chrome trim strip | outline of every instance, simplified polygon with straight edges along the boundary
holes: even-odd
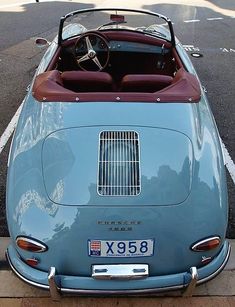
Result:
[[[178,285],[176,286],[172,286],[160,288],[137,289],[136,290],[130,289],[132,290],[95,290],[77,289],[61,288],[61,292],[64,293],[72,294],[91,295],[130,295],[143,294],[158,293],[171,291],[180,290],[186,287],[184,286],[186,285]]]
[[[175,290],[179,290],[185,287],[184,285],[178,285],[176,286],[160,288],[156,289],[157,288],[149,289],[128,290],[94,290],[66,288],[57,288],[63,293],[71,293],[85,295],[106,295],[131,294],[144,294],[158,292]],[[6,257],[12,270],[20,279],[29,284],[43,289],[49,290],[49,286],[47,285],[42,284],[34,282],[26,278],[17,271],[11,262],[10,258],[8,254],[8,250],[6,250]]]
[[[206,243],[212,240],[217,239],[220,241],[221,241],[221,238],[218,236],[213,236],[208,238],[207,238],[199,241],[193,245],[191,246],[191,250],[195,252],[200,252],[205,250],[201,249],[203,250],[195,250],[195,248],[196,248],[200,245],[204,243]]]
[[[168,291],[179,290],[187,287],[187,283],[186,285],[181,285],[173,286],[158,288],[140,289],[134,290],[93,290],[83,289],[63,288],[57,288],[63,293],[71,293],[85,295],[123,295],[140,294],[157,293],[165,291]],[[199,285],[203,283],[212,279],[222,271],[226,264],[229,258],[231,250],[231,246],[229,242],[228,243],[228,248],[226,256],[223,262],[219,268],[214,272],[210,275],[204,278],[197,281],[197,285]],[[21,279],[27,283],[34,286],[45,289],[49,290],[49,286],[47,285],[42,284],[34,282],[26,278],[17,271],[11,262],[10,258],[8,254],[8,251],[6,251],[6,256],[10,266],[14,273]]]
[[[30,280],[26,278],[17,271],[13,265],[9,256],[8,251],[7,249],[5,254],[8,262],[12,270],[17,276],[18,277],[25,282],[31,285],[44,289],[49,290],[49,286],[47,285],[41,284]]]
[[[41,249],[37,251],[33,251],[36,253],[44,252],[48,250],[47,245],[43,243],[33,239],[34,238],[30,238],[22,236],[18,236],[16,239],[16,243],[18,247],[22,249],[18,244],[19,239],[24,241],[35,245]]]
[[[224,261],[220,267],[214,272],[210,275],[206,277],[199,280],[198,279],[197,285],[199,285],[212,279],[218,275],[224,268],[228,261],[231,251],[231,246],[229,242],[228,243],[228,250],[225,258]]]

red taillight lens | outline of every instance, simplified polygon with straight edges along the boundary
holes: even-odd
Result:
[[[214,249],[218,247],[221,241],[220,237],[216,236],[217,237],[212,237],[199,241],[192,245],[191,249],[194,251],[199,252],[204,251],[208,251]]]
[[[37,259],[33,258],[32,259],[30,258],[26,259],[25,262],[29,265],[33,267],[38,265],[39,261]]]
[[[206,265],[210,263],[213,259],[212,257],[202,257],[201,263],[203,264],[201,265]]]
[[[27,251],[39,253],[41,252],[45,252],[48,248],[47,247],[44,243],[38,241],[31,238],[23,237],[17,237],[16,242],[17,246],[22,249]]]

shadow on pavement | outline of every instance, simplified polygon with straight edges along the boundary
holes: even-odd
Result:
[[[29,4],[25,4],[18,7],[18,12],[14,6],[15,11],[11,8],[0,11],[0,39],[1,43],[0,47],[0,51],[5,49],[20,42],[35,36],[39,36],[43,33],[54,28],[59,26],[60,17],[72,11],[77,10],[84,8],[91,8],[95,6],[87,2],[86,4],[82,3],[76,3],[57,1],[53,2],[42,2]]]

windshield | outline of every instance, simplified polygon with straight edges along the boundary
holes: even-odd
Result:
[[[71,13],[61,18],[59,38],[59,43],[69,38],[91,30],[104,30],[108,29],[123,30],[127,29],[128,30],[143,32],[149,35],[156,36],[171,42],[174,44],[174,36],[171,21],[167,18],[161,15],[155,13],[137,10],[119,9],[89,9],[87,10],[82,10]]]

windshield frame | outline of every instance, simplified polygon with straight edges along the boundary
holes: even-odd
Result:
[[[119,11],[128,12],[141,13],[157,17],[165,21],[168,25],[171,36],[171,40],[170,41],[173,47],[175,46],[175,37],[173,27],[171,20],[167,17],[163,15],[151,11],[145,10],[136,9],[118,8],[91,8],[89,9],[83,9],[75,11],[73,11],[61,17],[60,21],[58,37],[58,45],[60,45],[69,38],[67,38],[63,40],[62,36],[64,23],[69,17],[72,17],[79,14],[92,12],[101,11]],[[165,39],[165,40],[169,41],[166,39]]]

